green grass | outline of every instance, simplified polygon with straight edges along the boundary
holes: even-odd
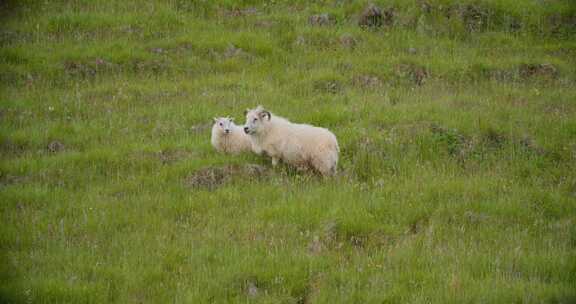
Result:
[[[0,217],[0,302],[67,303],[165,303],[246,302],[269,303],[572,303],[576,301],[576,8],[572,1],[490,0],[375,1],[382,9],[394,11],[390,24],[378,29],[360,29],[356,19],[368,2],[326,1],[79,1],[18,1],[2,4],[0,38]],[[229,156],[217,154],[209,144],[210,123],[213,116],[230,115],[243,123],[242,110],[259,104],[290,120],[328,127],[337,135],[341,149],[338,177],[326,179],[296,172],[285,166],[271,169],[270,160],[253,155]],[[239,174],[208,187],[190,185],[190,177],[202,170],[249,163],[267,166],[270,171],[261,178]],[[330,13],[335,23],[328,26],[311,26],[308,17],[320,13]]]

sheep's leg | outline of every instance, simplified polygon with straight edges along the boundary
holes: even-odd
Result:
[[[253,143],[251,143],[251,147],[254,153],[256,153],[258,155],[262,155],[263,151],[264,150],[257,145]]]
[[[279,160],[280,159],[276,157],[272,157],[272,164],[274,167],[278,165]]]
[[[334,154],[330,155],[330,153],[325,153],[321,156],[318,156],[312,159],[312,167],[320,173],[321,175],[326,176],[330,176],[335,175],[337,170],[336,168],[337,160],[334,155]]]

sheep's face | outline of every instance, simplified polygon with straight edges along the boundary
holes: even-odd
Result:
[[[256,109],[248,110],[245,111],[246,117],[246,122],[244,128],[245,134],[256,134],[260,132],[266,128],[271,119],[271,114],[259,105]]]
[[[224,117],[221,117],[217,118],[213,118],[214,122],[213,129],[217,130],[220,134],[225,134],[223,135],[229,134],[232,132],[234,124],[233,122],[234,118]]]

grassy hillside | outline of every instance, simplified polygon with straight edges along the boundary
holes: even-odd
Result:
[[[0,36],[0,302],[63,303],[219,303],[242,302],[275,303],[576,303],[576,6],[573,1],[499,0],[375,0],[383,13],[380,27],[361,27],[357,24],[368,1],[304,1],[29,1],[2,2]],[[326,179],[298,173],[287,167],[272,168],[269,160],[253,155],[229,156],[217,154],[209,144],[211,117],[230,114],[243,123],[242,110],[260,104],[290,120],[328,127],[337,135],[341,149],[338,177]]]

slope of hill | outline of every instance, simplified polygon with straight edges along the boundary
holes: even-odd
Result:
[[[80,303],[134,302],[159,303],[251,302],[322,303],[460,303],[467,302],[574,303],[576,296],[576,9],[572,1],[465,0],[375,1],[382,17],[362,20],[368,2],[328,1],[127,1],[15,1],[2,4],[0,16],[0,140],[1,160],[0,297],[1,302]],[[243,109],[260,104],[293,121],[325,126],[337,134],[342,152],[338,176],[330,179],[295,172],[289,167],[270,168],[269,160],[252,155],[226,156],[214,152],[209,142],[211,117],[230,114],[243,123]]]

